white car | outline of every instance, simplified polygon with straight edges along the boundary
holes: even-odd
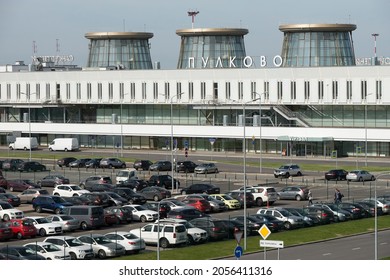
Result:
[[[47,216],[47,219],[51,222],[58,223],[62,225],[62,228],[63,232],[70,231],[74,231],[80,228],[80,221],[77,219],[69,215],[63,214],[57,214],[59,215],[55,215]]]
[[[3,201],[0,201],[0,223],[1,221],[1,220],[6,221],[8,221],[12,219],[20,219],[24,217],[24,212],[18,209],[15,208],[14,209],[12,205],[7,202]]]
[[[60,234],[64,233],[63,232],[61,224],[57,223],[50,222],[46,217],[40,216],[29,216],[25,218],[29,220],[34,224],[34,225],[37,229],[37,233],[41,236]]]
[[[206,242],[209,239],[207,231],[204,230],[193,225],[188,221],[183,219],[169,218],[166,219],[161,219],[159,222],[162,223],[181,224],[185,226],[187,230],[187,239],[189,244],[193,244]],[[154,222],[158,223],[158,221]]]
[[[130,209],[133,215],[133,220],[136,221],[146,222],[150,221],[154,221],[158,219],[158,212],[153,210],[146,209],[144,206],[136,204],[131,204],[133,205],[124,205],[123,207]]]
[[[106,233],[105,236],[112,241],[124,246],[126,253],[138,253],[142,250],[145,250],[146,246],[145,245],[145,241],[141,238],[132,233],[127,232],[123,231],[116,231],[114,232]]]
[[[32,243],[28,243],[24,245],[23,246],[27,247],[33,250],[37,254],[42,256],[47,260],[70,260],[71,256],[63,250],[56,245],[53,244],[48,242],[34,242]]]
[[[74,184],[64,184],[55,186],[53,191],[53,195],[62,196],[67,197],[80,196],[85,193],[89,193],[89,191],[85,189],[83,189],[79,186]]]
[[[77,237],[79,238],[77,239],[82,242],[82,243],[91,247],[95,255],[96,256],[100,259],[105,259],[108,257],[116,257],[124,255],[126,252],[125,247],[117,243],[112,241],[105,236],[101,234],[88,234]]]
[[[50,236],[52,237],[47,237],[44,241],[44,242],[48,242],[56,245],[62,249],[65,253],[70,255],[72,260],[79,259],[92,259],[94,256],[93,250],[92,250],[91,246],[83,244],[82,242],[75,237],[71,236]]]

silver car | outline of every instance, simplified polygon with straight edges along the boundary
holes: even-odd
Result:
[[[88,235],[83,235],[78,237],[77,239],[83,243],[83,244],[91,246],[94,253],[99,259],[105,259],[108,257],[115,257],[124,255],[126,252],[125,247],[117,243],[112,241],[105,236],[101,234],[90,234]]]
[[[219,171],[217,167],[214,163],[203,163],[199,165],[194,169],[194,171],[195,173],[200,174],[217,173],[219,172]]]
[[[303,227],[304,226],[304,222],[303,218],[293,215],[289,212],[286,210],[282,208],[260,208],[257,212],[257,214],[264,214],[273,216],[284,223],[284,227],[287,231],[288,230],[295,228]]]
[[[69,215],[64,214],[61,214],[57,215],[52,215],[47,217],[47,219],[51,222],[53,222],[58,223],[62,225],[62,230],[65,232],[74,231],[80,228],[80,221],[77,219]]]
[[[288,164],[280,166],[277,170],[276,168],[274,171],[274,177],[277,178],[279,177],[288,178],[291,176],[302,176],[302,172],[300,167],[296,164]]]
[[[348,173],[346,177],[347,181],[357,181],[361,182],[366,181],[373,181],[375,180],[375,176],[367,171],[365,170],[353,170]]]

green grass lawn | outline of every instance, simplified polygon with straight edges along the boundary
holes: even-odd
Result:
[[[283,241],[285,247],[341,237],[357,234],[365,233],[374,231],[374,218],[368,218],[360,220],[337,223],[333,224],[293,230],[276,233],[272,233],[267,240],[279,240]],[[235,239],[216,242],[209,242],[204,244],[165,250],[160,249],[160,260],[203,260],[220,258],[226,256],[233,256],[234,249],[236,245]],[[156,260],[157,252],[145,252],[135,255],[129,255],[116,259],[127,260]],[[247,249],[244,254],[262,250],[259,246],[260,235],[258,236],[252,236],[247,238]],[[390,215],[378,217],[378,230],[390,228]],[[242,239],[241,246],[244,243]]]

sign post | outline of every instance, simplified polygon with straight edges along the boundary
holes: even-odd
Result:
[[[242,238],[243,234],[243,232],[239,230],[235,230],[234,232],[234,236],[237,243],[235,250],[234,249],[234,254],[237,259],[238,260],[239,260],[243,253],[243,249],[240,245],[240,242]]]
[[[214,147],[213,147],[216,140],[216,138],[209,138],[209,141],[211,145],[211,152],[215,151],[214,150]],[[212,157],[211,155],[211,159],[212,161]]]
[[[279,259],[279,250],[280,248],[284,248],[284,243],[283,241],[267,240],[266,240],[271,233],[271,232],[268,227],[264,224],[258,231],[261,236],[263,239],[264,240],[260,240],[260,247],[264,247],[264,260],[266,260],[266,248],[269,247],[274,248],[278,248],[278,261]]]

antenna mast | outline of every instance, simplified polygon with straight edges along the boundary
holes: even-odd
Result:
[[[196,15],[200,12],[198,11],[188,11],[188,16],[191,16],[192,18],[192,30],[194,27],[194,22]]]

